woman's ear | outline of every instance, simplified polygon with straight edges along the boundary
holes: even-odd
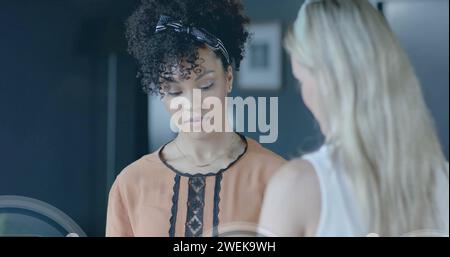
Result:
[[[229,65],[227,69],[226,75],[226,79],[228,88],[228,93],[231,93],[233,85],[233,80],[234,78],[233,73],[233,69],[231,65]]]

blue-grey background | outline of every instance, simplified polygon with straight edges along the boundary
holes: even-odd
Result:
[[[172,135],[159,128],[166,126],[158,121],[159,107],[157,99],[149,100],[140,90],[135,76],[136,70],[135,62],[126,54],[123,33],[123,22],[132,11],[137,1],[122,0],[1,0],[0,8],[0,195],[21,195],[42,200],[60,209],[71,217],[91,236],[104,236],[107,193],[111,182],[121,169],[144,154],[152,151]],[[384,12],[408,53],[420,78],[427,103],[434,117],[445,154],[448,159],[449,75],[449,33],[448,0],[425,0],[397,1],[384,1]],[[279,96],[279,136],[277,142],[265,146],[289,159],[302,151],[313,149],[320,143],[321,136],[311,115],[302,102],[290,69],[288,58],[283,51],[282,89],[277,92],[240,91],[237,84],[232,96]],[[303,0],[244,0],[247,12],[254,22],[279,21],[283,26],[283,34],[294,19]],[[256,138],[257,134],[248,135]]]

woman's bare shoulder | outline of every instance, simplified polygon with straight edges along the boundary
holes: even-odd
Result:
[[[264,204],[260,220],[261,226],[272,231],[275,234],[283,236],[289,236],[310,235],[314,234],[320,212],[320,193],[319,182],[313,166],[307,161],[299,158],[290,161],[282,167],[271,179],[266,190]]]
[[[300,192],[304,192],[305,187],[309,188],[313,183],[313,186],[318,185],[318,181],[316,173],[313,166],[308,161],[298,158],[296,158],[288,162],[280,168],[278,172],[274,175],[269,184],[273,189],[282,189],[288,187],[291,193]]]

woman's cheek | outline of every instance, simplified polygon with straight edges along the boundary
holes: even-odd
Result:
[[[161,102],[164,106],[167,112],[171,113],[170,106],[170,100],[168,98],[170,97],[166,96],[162,96],[164,97],[161,100]]]
[[[307,108],[311,111],[312,111],[310,106],[309,99],[307,95],[307,93],[304,86],[301,86],[301,95],[303,102]]]
[[[171,117],[181,109],[179,105],[178,108],[171,108],[171,105],[174,98],[170,96],[164,96],[161,100],[162,103],[167,112],[169,113]]]
[[[317,112],[316,108],[317,104],[317,100],[315,95],[314,90],[308,83],[304,83],[301,87],[301,90],[303,101],[309,110],[316,116]]]

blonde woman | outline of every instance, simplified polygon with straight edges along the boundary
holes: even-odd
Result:
[[[300,83],[303,100],[318,121],[327,142],[317,151],[287,163],[272,179],[267,189],[260,220],[260,229],[279,236],[363,236],[373,233],[383,236],[396,236],[429,233],[433,235],[448,234],[449,213],[448,164],[442,151],[429,113],[425,105],[418,80],[409,61],[383,16],[367,0],[324,0],[320,1],[307,1],[302,7],[291,32],[285,40],[285,45],[291,56],[293,73]]]

